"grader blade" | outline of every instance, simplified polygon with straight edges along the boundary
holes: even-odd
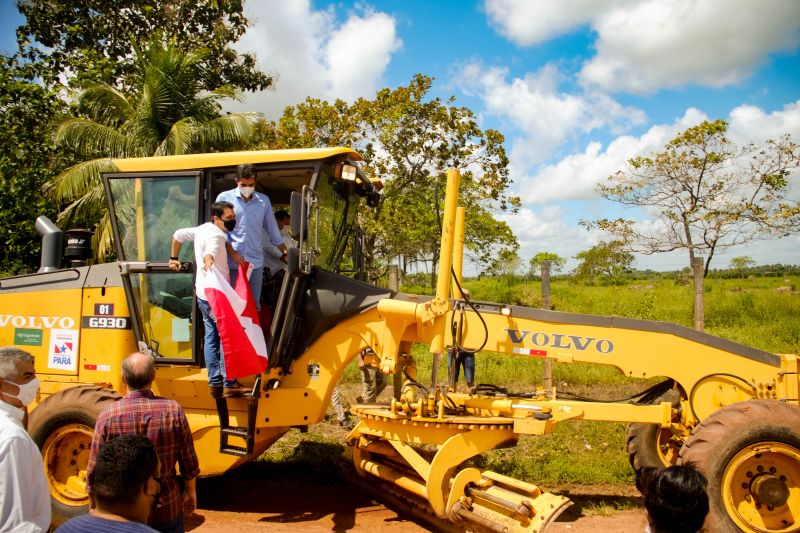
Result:
[[[516,444],[516,437],[507,419],[461,417],[447,418],[403,417],[376,406],[353,406],[353,412],[361,417],[361,421],[348,436],[348,441],[353,447],[353,460],[356,470],[363,476],[374,476],[426,501],[435,515],[469,530],[507,532],[543,532],[571,503],[567,498],[549,493],[534,485],[493,472],[462,466],[465,461],[486,451]]]

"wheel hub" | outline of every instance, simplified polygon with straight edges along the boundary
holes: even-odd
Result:
[[[46,474],[51,494],[60,503],[71,506],[79,506],[88,504],[89,500],[85,487],[87,476],[86,472],[92,439],[92,429],[82,424],[77,423],[63,426],[49,436],[44,444],[42,451]]]
[[[790,445],[779,442],[762,442],[743,449],[729,462],[722,479],[723,501],[728,515],[742,531],[748,531],[760,533],[779,533],[800,532],[800,525],[794,512],[800,508],[800,450]]]

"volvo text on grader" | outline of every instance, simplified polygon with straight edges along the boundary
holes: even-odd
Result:
[[[73,252],[85,235],[68,233],[67,263],[62,267],[60,231],[44,218],[36,222],[43,239],[42,267],[39,273],[0,279],[0,345],[15,345],[34,354],[42,388],[29,416],[29,431],[42,450],[56,523],[86,510],[85,471],[93,424],[100,410],[121,396],[121,360],[135,350],[150,351],[158,360],[155,393],[179,401],[187,413],[204,475],[219,474],[257,457],[292,427],[311,425],[323,418],[333,389],[347,364],[366,348],[375,352],[375,364],[385,373],[403,376],[403,389],[388,405],[354,405],[360,421],[347,437],[356,470],[366,478],[425,506],[439,518],[475,531],[543,531],[570,502],[535,485],[463,464],[470,458],[494,448],[514,446],[521,435],[545,435],[559,422],[571,420],[628,421],[628,449],[634,469],[694,461],[709,479],[711,531],[800,532],[800,400],[797,356],[768,353],[673,324],[532,309],[465,299],[459,284],[463,243],[463,209],[458,207],[459,173],[449,170],[437,291],[433,298],[397,293],[363,282],[342,269],[360,270],[355,211],[362,200],[374,208],[380,200],[378,186],[358,168],[359,155],[346,147],[321,149],[243,152],[112,160],[118,172],[103,175],[115,245],[116,261],[89,265]],[[265,374],[251,378],[252,398],[217,400],[208,396],[197,307],[193,297],[192,247],[184,247],[182,272],[169,271],[167,259],[173,230],[208,221],[210,205],[220,191],[233,187],[234,170],[241,162],[255,165],[258,190],[292,211],[292,232],[299,245],[290,251],[287,272],[275,297],[268,339],[271,360]],[[471,347],[518,356],[609,365],[628,376],[664,379],[628,403],[571,401],[537,387],[515,394],[481,389],[475,394],[454,394],[449,378],[432,371],[430,379],[417,376],[410,354],[413,343],[429,344],[435,363],[451,348]]]

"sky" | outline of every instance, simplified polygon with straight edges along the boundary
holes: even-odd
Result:
[[[652,214],[601,199],[594,186],[625,166],[627,159],[659,151],[678,133],[705,120],[725,119],[730,123],[729,135],[737,144],[758,143],[787,133],[800,142],[800,0],[440,0],[370,1],[246,0],[245,11],[253,24],[235,47],[255,54],[259,67],[277,78],[273,90],[244,94],[242,102],[227,106],[230,111],[260,111],[273,120],[285,107],[311,97],[326,99],[372,97],[379,88],[406,85],[416,72],[435,77],[431,97],[455,97],[457,104],[474,110],[482,128],[498,129],[505,137],[513,183],[509,193],[520,196],[523,205],[517,214],[497,214],[512,228],[520,244],[519,253],[525,263],[537,252],[548,251],[569,259],[568,268],[575,267],[574,255],[598,243],[602,236],[579,227],[579,220],[626,217],[643,224],[652,223]],[[715,256],[711,268],[727,268],[731,257],[748,255],[759,264],[800,264],[800,235],[735,247]],[[686,251],[636,257],[635,267],[674,271],[689,265]],[[1,0],[0,50],[14,49],[14,30],[21,20],[12,0]],[[791,199],[800,199],[800,175],[792,176]]]

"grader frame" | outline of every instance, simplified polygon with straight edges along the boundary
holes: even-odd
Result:
[[[634,431],[629,450],[636,469],[682,460],[696,461],[709,478],[713,531],[800,532],[800,412],[797,356],[767,353],[672,324],[537,310],[502,303],[470,302],[460,290],[464,212],[458,206],[459,172],[449,170],[436,294],[432,298],[392,292],[352,278],[341,271],[343,241],[352,230],[352,216],[360,198],[375,206],[377,185],[353,169],[361,156],[345,147],[314,150],[227,153],[115,160],[119,173],[105,176],[118,259],[108,263],[47,269],[38,274],[0,279],[0,345],[17,345],[34,353],[42,387],[30,417],[30,432],[44,452],[56,523],[86,509],[85,468],[92,428],[98,412],[121,395],[120,360],[136,349],[149,350],[157,357],[156,393],[179,401],[187,414],[204,476],[218,474],[256,458],[291,428],[322,421],[332,392],[347,365],[363,350],[372,349],[382,372],[403,376],[402,392],[388,405],[355,405],[353,411],[361,420],[347,437],[357,471],[415,497],[440,518],[472,530],[543,531],[570,502],[533,484],[463,465],[465,461],[490,449],[514,445],[521,435],[543,435],[564,420],[601,420],[631,423]],[[207,375],[198,352],[197,310],[192,297],[191,264],[178,274],[168,271],[162,240],[183,220],[204,221],[217,191],[241,161],[255,164],[259,188],[293,207],[293,232],[301,245],[291,253],[270,332],[270,365],[264,374],[244,381],[256,389],[252,399],[232,399],[219,406],[206,393]],[[447,349],[482,346],[484,350],[516,356],[608,365],[631,377],[667,378],[632,405],[560,399],[558,391],[533,387],[519,394],[480,390],[475,394],[457,394],[436,370]],[[429,345],[434,358],[433,374],[428,381],[417,375],[411,354],[414,343]],[[54,358],[53,340],[72,341],[70,365]],[[98,328],[100,311],[109,313],[111,327]],[[39,329],[38,336],[20,329]]]

